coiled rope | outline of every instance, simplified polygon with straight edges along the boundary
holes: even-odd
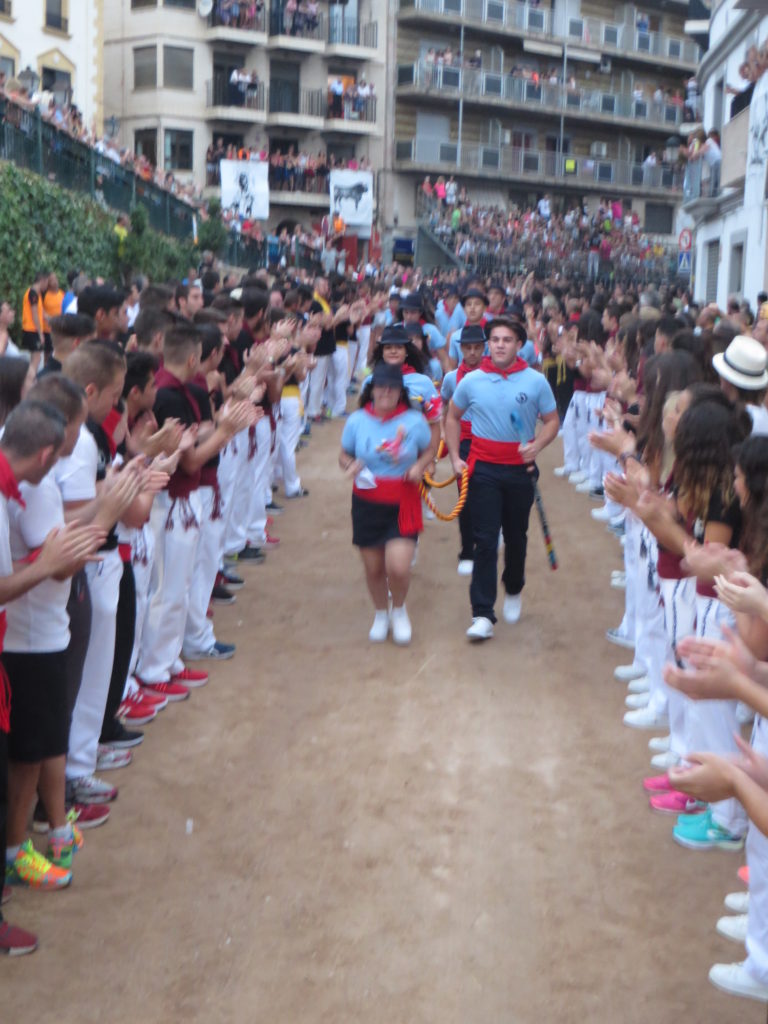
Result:
[[[431,488],[440,489],[447,487],[457,480],[457,475],[453,474],[447,480],[439,482],[434,480],[426,471],[420,487],[420,494],[425,504],[440,521],[447,522],[455,520],[463,510],[467,497],[470,475],[466,468],[462,473],[458,500],[453,510],[448,514],[440,512],[435,505],[429,493]],[[441,440],[436,459],[441,459],[446,453],[445,443]]]

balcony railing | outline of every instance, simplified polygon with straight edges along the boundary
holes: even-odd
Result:
[[[420,62],[413,64],[397,65],[397,84],[401,86],[413,86],[436,95],[462,95],[468,99],[486,99],[504,101],[516,105],[538,105],[559,113],[604,117],[611,120],[621,118],[672,128],[682,120],[682,109],[674,104],[636,98],[633,94],[572,88],[495,72]]]
[[[319,12],[309,15],[297,9],[293,11],[287,10],[284,2],[277,1],[271,9],[269,21],[269,36],[289,36],[298,39],[321,41],[325,41],[325,30],[323,13]]]
[[[350,122],[376,123],[377,97],[359,98],[336,97],[329,90],[327,101],[327,119],[332,120],[340,120]]]
[[[685,167],[683,185],[683,202],[688,203],[702,198],[707,199],[716,198],[720,192],[720,175],[721,165],[709,166],[704,159],[699,159],[688,162]]]
[[[263,83],[232,83],[227,75],[217,75],[207,81],[206,86],[206,107],[232,107],[260,111],[266,110],[266,90]]]
[[[401,0],[401,10],[406,11],[410,9],[451,18],[461,17],[486,31],[505,30],[529,35],[551,37],[560,41],[576,43],[602,50],[627,52],[644,57],[656,57],[675,60],[688,65],[696,65],[700,59],[700,49],[693,41],[680,36],[639,30],[633,25],[609,22],[594,18],[567,17],[533,5],[506,0]]]
[[[466,145],[459,147],[457,142],[439,142],[422,139],[397,141],[395,145],[395,160],[400,163],[410,163],[442,171],[465,172],[490,176],[519,177],[540,180],[544,178],[559,179],[564,183],[583,184],[593,183],[600,186],[624,186],[672,190],[679,190],[682,183],[676,168],[660,166],[650,167],[628,161],[523,149],[508,146]]]
[[[241,3],[238,18],[232,16],[231,7],[222,5],[222,0],[216,0],[214,7],[209,16],[208,21],[209,28],[221,27],[258,32],[265,32],[266,22],[266,7],[262,4],[259,9],[258,5]]]
[[[327,102],[326,91],[321,89],[312,90],[295,88],[292,84],[271,83],[268,93],[268,113],[273,114],[285,114],[300,115],[312,117],[325,118],[327,109]]]
[[[359,46],[373,49],[377,48],[377,32],[378,26],[376,22],[361,24],[355,20],[348,20],[335,17],[331,14],[328,21],[327,30],[327,44],[334,45]]]

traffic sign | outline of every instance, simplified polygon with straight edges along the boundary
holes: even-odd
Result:
[[[691,255],[690,251],[681,251],[678,255],[678,274],[682,276],[690,276],[691,272]]]
[[[690,252],[692,245],[692,234],[689,228],[685,228],[681,230],[678,241],[679,250],[682,252]]]

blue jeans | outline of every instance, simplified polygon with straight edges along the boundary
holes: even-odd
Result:
[[[496,623],[494,608],[497,594],[497,567],[499,530],[503,533],[505,548],[505,563],[502,578],[506,594],[517,595],[522,591],[525,581],[524,574],[529,516],[534,497],[533,484],[538,477],[538,470],[523,466],[514,466],[477,462],[471,478],[468,495],[474,540],[474,564],[470,592],[473,617],[485,617]]]

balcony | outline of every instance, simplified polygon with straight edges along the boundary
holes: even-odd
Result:
[[[12,0],[0,0],[0,16],[7,18],[12,18]]]
[[[500,33],[511,38],[544,39],[589,48],[607,55],[620,55],[654,63],[667,62],[672,66],[695,70],[702,54],[698,46],[686,37],[639,31],[633,25],[612,23],[593,18],[566,17],[564,13],[510,0],[401,0],[398,18],[411,22],[425,21],[433,24],[445,19],[454,24],[459,20],[472,29],[498,38]]]
[[[372,58],[375,54],[378,44],[378,25],[375,21],[362,24],[356,21],[338,17],[331,13],[328,19],[326,41],[326,52],[327,56],[346,57],[357,60]]]
[[[744,182],[746,171],[749,134],[749,120],[750,108],[745,108],[722,127],[722,143],[721,188],[741,186]]]
[[[721,167],[710,168],[703,159],[689,161],[685,166],[683,182],[683,206],[688,212],[705,213],[716,209],[719,204],[720,190],[720,177]]]
[[[535,182],[540,189],[542,185],[600,190],[616,186],[628,191],[635,189],[641,194],[678,192],[681,187],[680,177],[675,169],[666,167],[648,167],[627,161],[522,149],[505,146],[459,146],[455,141],[439,143],[431,140],[418,139],[395,142],[395,161],[398,169],[423,171],[427,173],[463,173],[497,180],[514,178]]]
[[[329,91],[327,99],[327,115],[324,128],[329,131],[355,135],[378,134],[376,123],[377,100],[376,96],[365,99],[346,98],[334,97]]]
[[[419,62],[414,64],[397,65],[397,95],[431,96],[437,101],[454,100],[463,95],[465,101],[505,107],[524,107],[529,111],[535,107],[556,115],[565,114],[569,119],[582,118],[591,122],[603,121],[612,125],[622,121],[626,126],[667,131],[675,127],[682,120],[682,109],[672,104],[658,103],[650,99],[637,99],[630,93],[608,92],[565,87],[501,73]]]
[[[268,46],[273,49],[307,53],[324,53],[326,33],[325,20],[321,12],[308,17],[298,11],[292,12],[286,10],[283,3],[277,2],[270,12],[268,24]]]
[[[223,120],[244,123],[266,123],[266,90],[263,83],[248,84],[243,86],[231,83],[227,75],[218,75],[206,81],[206,117],[210,120]]]
[[[208,17],[208,30],[207,37],[209,42],[225,42],[247,47],[258,45],[266,45],[267,38],[266,29],[266,11],[265,6],[255,12],[252,17],[247,15],[235,21],[227,9],[222,8],[218,0]]]
[[[298,89],[290,83],[271,83],[268,93],[267,112],[267,123],[272,125],[310,130],[322,130],[325,126],[325,119],[327,111],[327,98],[326,91],[322,89]]]

